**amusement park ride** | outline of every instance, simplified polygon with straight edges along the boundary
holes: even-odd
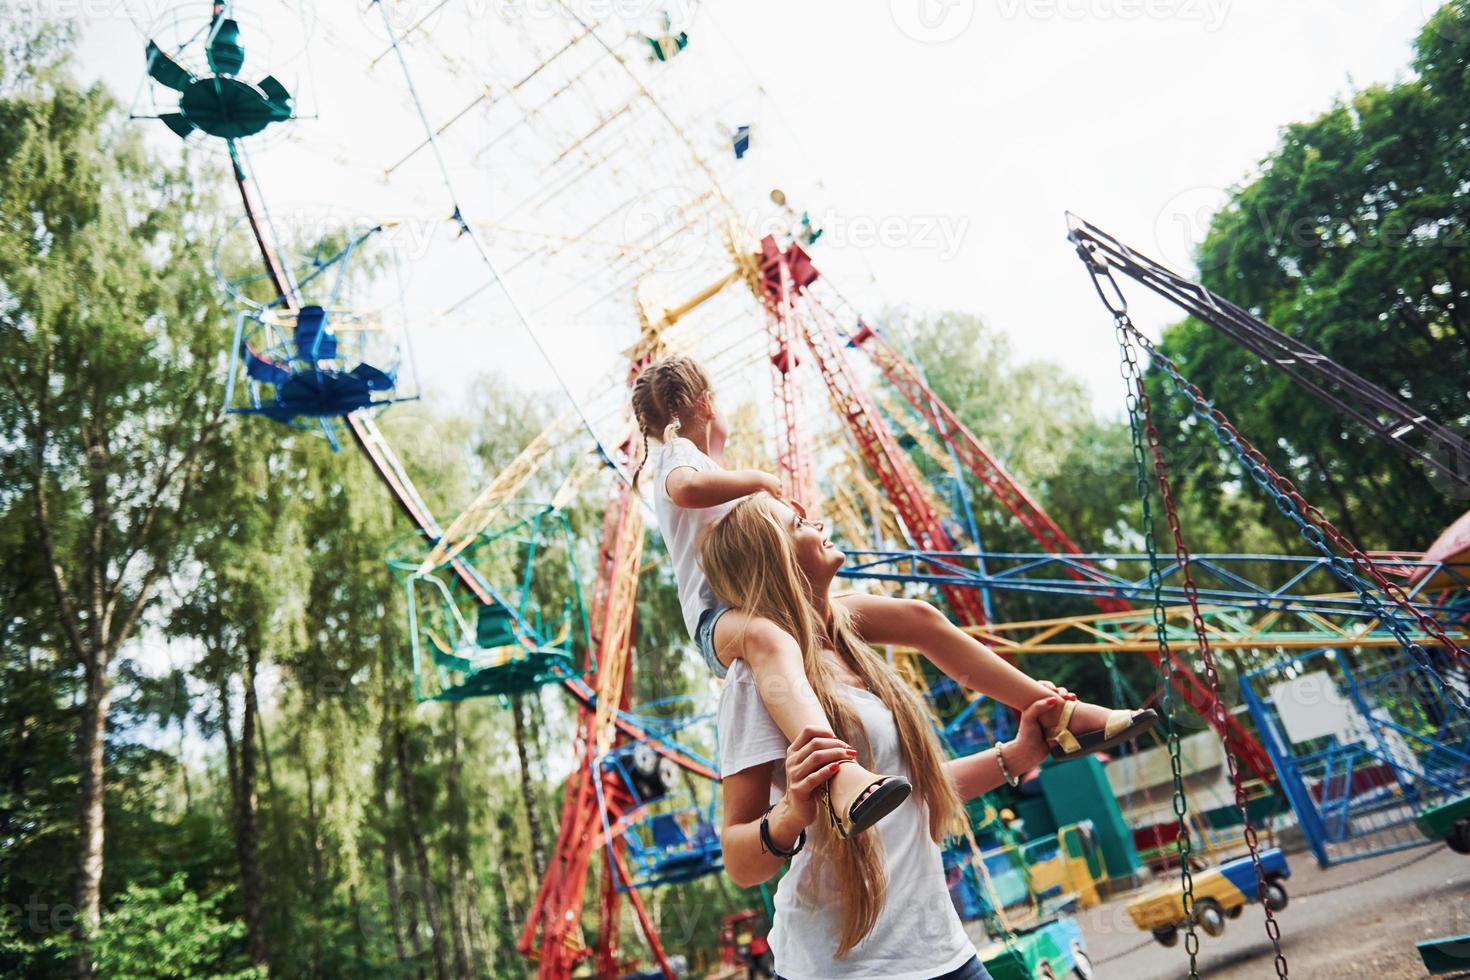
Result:
[[[825,280],[806,250],[821,234],[807,224],[757,239],[745,229],[706,144],[690,137],[658,75],[688,60],[689,32],[665,16],[652,32],[587,22],[563,4],[552,21],[561,32],[520,69],[435,127],[404,50],[412,43],[452,64],[455,56],[433,47],[423,18],[402,28],[376,3],[393,54],[422,139],[386,171],[390,174],[427,149],[449,195],[449,225],[489,272],[494,284],[555,375],[555,363],[459,196],[445,160],[446,132],[476,111],[509,113],[507,135],[529,117],[544,121],[542,168],[525,206],[547,207],[611,165],[592,148],[656,132],[662,162],[694,187],[654,249],[618,247],[607,254],[599,302],[632,295],[639,329],[610,400],[653,358],[763,318],[738,368],[763,361],[773,386],[775,465],[787,494],[812,504],[824,498],[851,543],[849,579],[936,589],[956,621],[1008,656],[1034,652],[1144,653],[1159,674],[1166,717],[1186,703],[1223,741],[1260,895],[1269,887],[1246,806],[1245,779],[1278,784],[1296,807],[1302,785],[1289,750],[1257,719],[1258,736],[1223,704],[1214,650],[1402,652],[1397,666],[1417,672],[1445,712],[1438,732],[1415,731],[1438,751],[1439,769],[1419,772],[1414,795],[1422,809],[1470,791],[1464,732],[1470,583],[1465,566],[1412,554],[1365,555],[1333,527],[1132,324],[1115,272],[1164,295],[1375,434],[1468,488],[1470,448],[1446,426],[1076,218],[1069,233],[1113,318],[1123,356],[1138,486],[1145,516],[1162,507],[1175,554],[1161,558],[1146,527],[1143,554],[1084,553],[882,333]],[[720,870],[714,802],[675,807],[681,772],[715,783],[720,773],[693,731],[709,722],[684,704],[632,704],[636,598],[646,536],[643,503],[629,479],[636,444],[621,412],[610,434],[576,401],[447,528],[436,520],[374,418],[388,404],[416,397],[411,364],[381,320],[341,299],[350,262],[384,225],[289,262],[255,189],[244,141],[293,117],[293,94],[272,75],[241,78],[247,57],[231,4],[215,3],[179,44],[147,43],[147,70],[169,131],[223,140],[264,274],[229,282],[242,310],[231,343],[230,408],[334,436],[345,428],[416,532],[389,561],[408,598],[415,692],[423,701],[496,697],[558,685],[577,705],[575,764],[567,783],[555,849],[518,943],[544,978],[567,977],[589,958],[597,976],[620,977],[629,964],[619,946],[619,904],[627,897],[658,969],[673,973],[640,890]],[[1184,544],[1137,352],[1139,346],[1315,551],[1315,556],[1191,555]],[[1036,553],[988,553],[980,546],[965,481],[984,488],[1037,542]],[[1006,590],[1088,598],[1096,614],[1012,623],[992,623],[990,597]],[[595,569],[578,570],[564,510],[596,486],[609,473]],[[555,263],[607,235],[605,200],[527,251],[530,262]],[[529,507],[516,499],[556,447],[581,439],[593,452],[569,473],[551,503]],[[718,254],[685,267],[706,280],[670,304],[649,285],[661,261],[713,238]],[[596,945],[583,938],[583,899],[594,862],[601,866]],[[569,92],[597,107],[574,131],[546,120]],[[1168,723],[1181,851],[1189,856],[1177,728]],[[551,607],[536,582],[553,564],[573,586],[573,598]],[[749,163],[752,128],[742,124],[722,149],[725,167]],[[1188,860],[1179,861],[1192,975],[1197,947]],[[811,430],[811,402],[829,402],[839,426],[822,434]],[[951,481],[947,489],[926,479],[911,453],[926,454]],[[1267,901],[1262,905],[1273,944],[1280,936]],[[817,469],[851,477],[820,486]],[[729,311],[726,323],[710,323],[714,307]],[[593,582],[585,607],[577,582]]]

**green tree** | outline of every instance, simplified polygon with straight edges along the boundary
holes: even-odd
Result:
[[[1368,87],[1309,121],[1284,126],[1278,145],[1215,217],[1198,259],[1204,284],[1445,423],[1464,427],[1470,420],[1465,379],[1470,370],[1470,193],[1464,180],[1470,157],[1463,135],[1469,119],[1470,4],[1455,0],[1434,15],[1418,40],[1414,75],[1393,85]],[[1421,468],[1205,325],[1190,319],[1167,330],[1160,346],[1330,519],[1365,549],[1424,548],[1465,506]],[[1170,405],[1174,420],[1162,428],[1175,444],[1184,493],[1200,504],[1201,514],[1219,532],[1236,525],[1247,510],[1255,523],[1281,524],[1269,502],[1248,489],[1249,503],[1230,491],[1242,473],[1216,449],[1209,433],[1183,419],[1185,406],[1166,400],[1167,382],[1151,377],[1156,403]]]
[[[76,902],[83,931],[99,919],[104,864],[104,743],[111,693],[110,666],[156,599],[160,580],[179,563],[199,529],[189,518],[205,451],[218,431],[220,415],[216,391],[221,315],[210,280],[202,218],[212,213],[212,199],[183,167],[167,167],[144,152],[139,133],[125,124],[107,92],[77,87],[59,55],[39,64],[4,64],[5,95],[0,100],[0,435],[13,466],[4,500],[7,511],[27,507],[50,593],[43,610],[81,677],[81,715],[77,741],[79,795]],[[7,45],[6,55],[36,53],[34,44]],[[7,19],[6,37],[22,36],[26,25]]]
[[[265,980],[265,971],[244,964],[236,951],[243,926],[240,922],[221,921],[217,913],[223,895],[202,899],[187,887],[182,873],[157,886],[129,885],[114,909],[109,910],[87,944],[87,953],[97,973],[113,980],[166,980],[204,978],[211,980]]]

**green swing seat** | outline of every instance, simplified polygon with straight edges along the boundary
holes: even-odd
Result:
[[[528,692],[574,675],[575,667],[570,648],[570,630],[567,626],[554,642],[544,647],[528,647],[518,638],[512,611],[501,605],[482,606],[477,616],[475,648],[454,649],[435,633],[428,633],[433,660],[438,667],[464,675],[459,683],[447,686],[431,699],[441,701],[458,701],[487,696],[510,696]]]

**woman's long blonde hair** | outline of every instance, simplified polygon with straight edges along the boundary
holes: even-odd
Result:
[[[829,621],[821,623],[812,604],[810,583],[797,564],[792,540],[771,497],[756,494],[740,502],[705,532],[700,549],[701,563],[712,590],[721,601],[743,612],[770,620],[798,641],[808,678],[836,736],[857,748],[859,762],[871,770],[873,761],[865,730],[851,703],[836,693],[844,685],[822,653],[825,638],[841,659],[892,712],[896,725],[902,757],[917,796],[927,807],[930,837],[937,843],[945,837],[961,812],[961,803],[944,766],[945,757],[932,728],[931,718],[915,692],[857,634],[850,614],[841,603],[831,603]],[[835,895],[818,898],[840,902],[840,924],[836,956],[841,959],[871,931],[886,900],[885,860],[879,835],[870,831],[844,841],[834,833],[823,808],[812,828],[814,856],[831,864],[836,876]]]

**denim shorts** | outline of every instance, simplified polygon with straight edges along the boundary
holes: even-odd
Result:
[[[991,976],[985,968],[980,959],[976,956],[959,967],[955,970],[945,974],[935,980],[991,980]]]
[[[728,670],[720,661],[715,652],[713,633],[717,620],[732,607],[721,604],[706,609],[701,613],[696,630],[696,639],[700,652],[710,670],[717,678],[724,679]]]
[[[977,955],[954,970],[933,979],[936,980],[992,980],[991,976],[985,968]],[[778,973],[777,980],[783,980]]]

